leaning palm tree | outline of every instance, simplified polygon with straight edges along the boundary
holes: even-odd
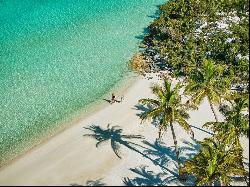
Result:
[[[209,102],[210,106],[211,109],[214,115],[216,121],[218,121],[218,118],[215,111],[213,104],[219,104],[221,101],[221,97],[229,90],[230,84],[230,80],[227,78],[222,77],[222,70],[220,66],[215,66],[213,62],[208,60],[205,60],[202,68],[190,76],[188,80],[188,83],[185,89],[185,94],[192,96],[190,100],[192,104],[200,105],[204,98],[207,98]]]
[[[196,180],[196,185],[200,186],[203,185],[208,185],[212,186],[215,182],[220,182],[222,186],[225,185],[230,185],[233,176],[245,176],[248,174],[244,168],[240,163],[242,155],[242,149],[234,144],[235,143],[226,137],[224,137],[223,141],[218,140],[210,138],[211,139],[206,139],[201,143],[202,147],[199,153],[192,159],[185,162],[184,167],[180,170],[185,174],[194,176]]]
[[[164,84],[162,88],[160,85],[157,85],[153,86],[152,90],[154,94],[156,97],[156,99],[140,99],[139,101],[141,104],[149,106],[148,111],[145,112],[141,114],[142,123],[145,119],[158,119],[159,121],[159,139],[161,138],[163,131],[165,131],[166,130],[168,126],[170,126],[174,142],[176,155],[177,159],[178,168],[180,168],[180,164],[179,153],[176,136],[174,129],[174,124],[178,124],[182,127],[187,131],[191,131],[192,132],[190,125],[188,124],[186,120],[189,116],[187,112],[185,110],[184,106],[181,102],[181,98],[179,94],[181,87],[180,83],[179,83],[174,87],[172,89],[170,81],[169,83],[167,79],[168,78],[164,78]]]

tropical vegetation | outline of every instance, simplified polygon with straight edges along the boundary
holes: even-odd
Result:
[[[182,81],[173,85],[168,78],[164,77],[161,85],[155,85],[151,88],[155,98],[148,98],[140,99],[139,103],[143,106],[144,111],[140,116],[143,122],[147,119],[151,119],[158,128],[158,139],[155,146],[161,145],[163,133],[170,128],[174,142],[179,179],[186,179],[191,176],[196,185],[230,185],[236,177],[240,177],[248,183],[248,172],[245,167],[243,159],[243,148],[240,141],[243,136],[249,137],[249,56],[249,0],[169,0],[159,7],[159,16],[150,25],[140,46],[140,52],[135,54],[129,63],[130,67],[140,74],[151,71],[167,70],[174,79]],[[203,128],[208,128],[213,132],[210,137],[198,142],[200,146],[198,152],[187,160],[181,162],[179,149],[175,129],[177,125],[193,135],[192,127],[187,121],[189,117],[188,111],[198,108],[206,98],[214,115],[215,121],[210,121],[204,124]],[[109,141],[114,152],[120,159],[120,146],[124,146],[140,154],[161,166],[166,162],[158,163],[159,158],[153,159],[147,155],[153,150],[142,151],[138,150],[143,147],[130,140],[143,139],[141,135],[124,135],[119,127],[108,125],[106,129],[93,125],[86,128],[93,133],[84,135],[94,138],[98,141],[96,146]],[[126,185],[143,185],[143,181],[149,184],[166,184],[166,181],[161,179],[161,174],[151,178],[153,172],[147,172],[145,168],[136,173],[149,177],[142,180],[123,179]],[[184,95],[189,99],[184,102],[182,95]],[[216,108],[222,113],[219,118]],[[158,155],[163,156],[162,151]],[[145,144],[149,146],[150,142]]]
[[[185,108],[181,101],[181,98],[179,94],[181,88],[181,84],[179,83],[173,87],[172,86],[170,82],[165,77],[164,82],[164,83],[162,87],[159,85],[155,85],[151,88],[153,92],[156,97],[156,99],[143,99],[139,100],[140,103],[149,107],[147,111],[142,113],[141,118],[143,120],[150,118],[148,119],[155,119],[159,121],[159,126],[158,124],[159,132],[159,140],[161,137],[163,132],[167,130],[167,127],[170,127],[172,134],[174,142],[176,155],[177,159],[178,168],[180,168],[180,163],[178,146],[175,132],[174,127],[174,125],[178,125],[180,126],[185,130],[189,132],[192,131],[191,126],[187,123],[186,118],[187,120],[189,116],[188,114],[185,110]]]
[[[216,139],[212,138],[206,139],[201,143],[202,147],[200,152],[196,155],[195,155],[193,159],[186,161],[184,166],[181,172],[194,175],[196,178],[196,185],[202,186],[207,185],[211,185],[209,186],[215,185],[216,182],[220,182],[221,186],[230,185],[233,176],[243,176],[247,175],[247,173],[242,165],[240,161],[242,156],[242,151],[240,147],[234,144],[234,141],[232,141],[227,137],[224,136],[223,139]]]
[[[243,160],[243,149],[240,143],[240,138],[244,136],[249,137],[249,99],[248,101],[249,92],[249,0],[244,0],[170,0],[159,7],[159,16],[150,25],[141,45],[141,57],[143,57],[143,63],[148,63],[147,67],[153,67],[153,71],[166,70],[175,78],[180,78],[184,87],[184,93],[189,99],[183,106],[179,90],[180,83],[171,89],[171,83],[164,79],[163,83],[163,87],[157,86],[153,87],[152,90],[157,99],[141,99],[139,103],[149,106],[148,110],[141,115],[142,119],[152,118],[153,119],[158,119],[159,129],[159,138],[169,125],[172,131],[175,145],[179,169],[179,173],[195,176],[196,181],[196,185],[211,185],[220,182],[221,185],[230,185],[234,176],[245,176],[245,181],[248,173],[244,167]],[[204,99],[207,99],[215,118],[214,122],[207,122],[203,127],[208,128],[213,131],[214,135],[204,141],[200,142],[201,148],[197,155],[184,163],[184,167],[179,165],[177,143],[172,126],[178,124],[188,131],[191,127],[186,121],[188,116],[187,109],[197,109]],[[216,108],[220,108],[222,116],[221,120],[216,113]]]
[[[230,88],[230,80],[221,76],[222,69],[220,66],[216,66],[213,62],[206,60],[203,64],[202,68],[192,74],[188,77],[188,83],[185,88],[186,94],[191,96],[191,97],[190,101],[196,105],[200,105],[202,101],[203,101],[205,97],[207,98],[216,121],[218,122],[218,118],[215,111],[213,104],[220,104],[222,98],[227,92]]]

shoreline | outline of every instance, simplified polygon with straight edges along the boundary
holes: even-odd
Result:
[[[39,131],[51,138],[51,134],[59,133],[69,126],[63,124],[70,123],[83,114],[87,115],[96,110],[92,108],[101,108],[106,105],[101,101],[96,102],[92,98],[97,96],[104,95],[123,80],[127,62],[135,51],[139,50],[137,44],[142,40],[137,35],[143,34],[143,30],[154,19],[146,15],[153,15],[162,1],[149,1],[143,4],[136,1],[125,1],[120,5],[113,1],[93,3],[79,0],[70,6],[64,3],[58,3],[50,2],[43,5],[39,3],[27,3],[7,4],[3,8],[3,15],[7,22],[0,35],[3,34],[3,54],[2,58],[5,65],[3,71],[7,76],[3,80],[5,87],[1,90],[3,94],[3,99],[0,106],[3,110],[1,120],[3,126],[1,147],[0,162],[1,168],[13,160],[34,147],[34,143],[39,145],[47,140]],[[75,110],[80,110],[89,102],[88,109],[76,114]],[[74,119],[66,117],[65,113],[73,113]],[[17,13],[24,18],[22,24],[19,17],[13,16]],[[20,11],[23,9],[18,7],[24,7],[28,10],[32,9],[34,11]],[[37,16],[34,12],[39,12],[42,17]],[[10,11],[16,7],[16,13]],[[52,6],[54,11],[48,11]],[[42,142],[36,137],[43,138]],[[10,13],[5,15],[5,11]]]
[[[134,73],[128,72],[126,72],[123,78],[119,81],[106,93],[99,98],[94,102],[90,103],[83,108],[82,110],[75,112],[75,114],[71,114],[66,120],[64,119],[58,121],[59,125],[54,129],[50,129],[50,132],[48,129],[48,132],[44,132],[44,134],[41,139],[41,137],[36,138],[32,144],[33,145],[27,146],[26,145],[26,150],[10,159],[7,158],[8,161],[4,162],[3,163],[0,167],[0,172],[5,168],[12,164],[23,157],[30,152],[31,152],[45,144],[53,138],[59,135],[68,129],[79,123],[81,121],[93,115],[108,106],[110,104],[103,100],[104,97],[110,97],[111,93],[114,92],[118,95],[125,94],[128,90],[138,79],[138,75]]]
[[[36,157],[32,156],[32,159],[25,160],[31,155],[34,154],[45,147],[50,147],[50,144],[49,146],[47,145],[56,141],[56,139],[60,139],[65,136],[64,135],[64,134],[68,134],[70,131],[74,131],[74,129],[79,128],[84,121],[87,121],[92,118],[96,118],[96,115],[98,115],[104,111],[117,106],[121,105],[125,102],[123,101],[121,104],[119,103],[111,105],[107,103],[101,103],[98,105],[96,105],[88,108],[88,112],[78,116],[78,117],[74,118],[74,120],[70,122],[71,125],[64,128],[52,136],[47,138],[40,143],[21,155],[20,155],[13,160],[11,160],[8,164],[1,167],[0,170],[0,185],[2,185],[2,180],[3,174],[1,173],[6,173],[5,170],[8,170],[14,167],[15,168],[19,163],[24,164],[31,162],[33,162],[29,160],[36,159]],[[140,75],[133,74],[131,77],[127,77],[120,82],[115,86],[113,88],[110,92],[115,91],[118,95],[123,92],[125,101],[127,99],[126,96],[129,92],[133,91],[133,89],[137,88],[141,81],[144,81],[145,77],[143,77]],[[114,155],[112,151],[107,154],[114,158],[110,160],[109,159],[102,163],[105,165],[107,169],[111,165],[115,166],[114,165],[119,159]],[[87,123],[87,124],[82,127],[85,127],[92,124],[93,123]],[[16,171],[14,168],[14,172],[10,175],[14,174],[15,176],[15,172],[18,172],[18,168]],[[45,161],[48,158],[44,157],[43,157]],[[101,124],[106,126],[107,123]],[[103,96],[104,97],[109,94],[108,93]],[[139,117],[135,116],[137,120],[137,117],[139,121]],[[96,175],[96,171],[92,174]],[[105,171],[108,172],[109,168]],[[9,179],[13,179],[11,176]],[[144,87],[144,85],[141,86]],[[33,166],[36,167],[36,165]],[[106,164],[109,163],[108,165]],[[33,175],[33,170],[32,173]]]
[[[150,87],[156,83],[161,83],[158,74],[151,73],[144,76],[138,76],[136,81],[130,80],[134,83],[127,87],[126,92],[124,92],[124,101],[107,106],[78,121],[62,132],[52,137],[46,142],[33,149],[11,164],[5,167],[0,169],[0,185],[72,185],[74,184],[85,185],[90,181],[101,181],[108,185],[124,185],[123,181],[124,177],[139,177],[130,170],[142,166],[147,166],[153,173],[157,174],[162,171],[160,167],[136,152],[123,146],[121,150],[122,159],[118,158],[113,151],[109,142],[96,148],[96,140],[82,135],[92,133],[84,128],[94,125],[106,130],[108,124],[119,127],[124,135],[140,135],[145,138],[142,140],[133,140],[149,150],[152,149],[158,135],[158,129],[148,121],[140,125],[141,119],[137,116],[142,112],[138,105],[138,100],[142,98],[152,98],[153,94]],[[205,100],[198,110],[190,111],[190,125],[194,126],[195,140],[191,139],[190,135],[184,131],[181,127],[177,126],[175,128],[179,146],[187,149],[180,154],[185,157],[196,151],[196,140],[202,140],[206,137],[212,136],[201,126],[206,122],[214,119],[212,111],[210,109],[209,103]],[[163,134],[164,151],[166,148],[170,153],[174,144],[172,139],[171,131],[168,131]],[[249,163],[249,152],[248,154],[249,145],[247,141],[243,143],[244,149],[244,155]],[[167,170],[176,171],[176,166],[174,160],[171,160],[167,166]],[[173,182],[169,185],[184,185],[178,182]],[[172,177],[172,173],[165,173],[168,177]],[[150,143],[144,145],[144,140]],[[144,152],[143,147],[140,151]],[[175,80],[171,80],[175,84]]]
[[[200,164],[195,162],[186,165],[187,161],[191,160],[205,151],[203,141],[210,137],[216,149],[227,136],[220,138],[220,130],[205,125],[218,122],[230,122],[236,106],[246,101],[235,95],[233,89],[248,94],[248,89],[240,84],[249,79],[248,67],[249,58],[247,36],[249,17],[249,7],[239,2],[222,1],[215,5],[208,2],[187,2],[154,0],[144,2],[127,0],[119,4],[113,0],[109,2],[75,2],[72,6],[67,3],[48,3],[44,5],[33,3],[19,4],[12,6],[6,6],[6,23],[3,28],[3,49],[4,75],[3,100],[0,104],[3,110],[1,115],[3,132],[0,138],[0,186],[156,186],[189,186],[212,184],[243,186],[248,185],[250,177],[244,176],[245,172],[249,173],[249,137],[241,136],[236,140],[230,139],[240,145],[231,148],[232,142],[224,142],[222,149],[214,150],[224,155],[231,151],[233,157],[239,146],[242,149],[238,153],[240,160],[236,158],[232,164],[217,162],[217,170],[223,170],[223,164],[241,170],[239,174],[229,170],[221,173],[217,177],[201,181],[203,176],[199,175],[217,159],[212,155]],[[177,94],[178,105],[185,119],[173,119],[168,122],[161,118],[169,107],[163,103],[165,110],[158,110],[155,98],[164,102],[169,99],[160,97],[180,83],[181,87]],[[191,88],[203,77],[217,95],[213,103],[207,92],[204,96],[207,85],[199,90]],[[132,61],[134,66],[146,70],[142,74],[133,72],[124,63],[135,52]],[[201,172],[192,170],[194,165],[202,165]],[[249,109],[241,123],[249,122],[245,117],[249,116]],[[16,11],[23,19],[14,16]],[[22,11],[22,7],[28,9],[33,11]],[[238,117],[246,112],[239,111]],[[166,76],[168,83],[163,81]],[[156,89],[164,87],[163,91]],[[24,36],[25,41],[19,40]],[[235,82],[240,85],[234,87]],[[216,100],[223,100],[217,104]],[[226,112],[222,109],[225,105]],[[221,180],[222,175],[225,180]]]

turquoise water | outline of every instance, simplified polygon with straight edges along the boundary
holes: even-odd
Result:
[[[166,0],[21,0],[0,0],[0,165],[25,150],[25,146],[32,144],[33,140],[44,135],[51,129],[60,128],[61,121],[65,120],[106,93],[128,74],[126,63],[138,46],[139,38],[144,29],[153,18],[149,17],[157,11],[157,5],[161,4]]]

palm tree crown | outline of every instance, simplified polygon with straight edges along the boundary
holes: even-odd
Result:
[[[184,106],[181,102],[181,98],[179,94],[179,92],[182,86],[181,86],[179,82],[175,87],[171,88],[171,84],[165,77],[163,87],[162,87],[158,85],[154,85],[152,89],[153,92],[156,97],[156,99],[140,99],[139,102],[144,105],[148,105],[148,111],[145,112],[141,114],[141,116],[142,122],[147,119],[158,119],[159,121],[159,138],[160,138],[163,132],[170,124],[171,123],[177,123],[180,125],[187,131],[191,130],[190,126],[189,125],[186,121],[189,117],[188,113],[186,111]]]
[[[204,98],[207,97],[210,104],[210,106],[214,114],[216,121],[218,121],[218,118],[216,114],[214,109],[213,104],[218,104],[221,102],[221,98],[227,91],[229,87],[230,82],[229,79],[225,78],[222,77],[222,70],[220,66],[215,66],[213,62],[211,61],[205,60],[203,64],[203,68],[202,68],[193,74],[192,74],[188,80],[188,84],[185,89],[186,94],[191,96],[191,102],[197,105],[200,105]]]
[[[199,153],[191,160],[186,161],[183,168],[181,169],[183,172],[196,177],[196,185],[211,185],[216,182],[220,181],[221,185],[229,185],[231,181],[231,177],[235,175],[240,176],[248,175],[244,168],[240,163],[242,155],[241,156],[242,149],[234,144],[231,140],[226,137],[221,141],[211,139],[207,139],[201,143],[202,147]]]
[[[222,109],[222,113],[223,113],[225,117],[225,121],[223,122],[209,122],[204,125],[204,127],[208,127],[210,128],[220,136],[221,135],[229,133],[233,131],[235,132],[235,138],[239,139],[240,136],[244,136],[249,137],[249,123],[248,114],[244,114],[244,110],[249,106],[249,99],[247,98],[236,98],[233,103],[231,107],[227,106]]]
[[[170,126],[175,146],[175,150],[177,158],[178,167],[180,168],[179,153],[177,143],[177,141],[174,129],[173,124],[178,124],[182,127],[187,131],[191,131],[192,132],[190,125],[188,124],[186,120],[189,116],[185,109],[184,105],[181,102],[181,98],[179,94],[181,87],[180,83],[179,83],[175,86],[172,89],[172,86],[170,82],[165,78],[164,79],[164,83],[162,87],[158,85],[153,86],[152,90],[154,94],[156,97],[156,99],[142,99],[138,101],[143,104],[148,106],[148,111],[144,112],[141,116],[142,120],[149,119],[155,119],[159,120],[159,138],[161,138],[162,132],[166,130],[168,126]]]

